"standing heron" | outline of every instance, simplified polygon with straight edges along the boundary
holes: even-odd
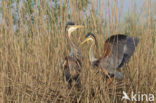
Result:
[[[95,67],[100,67],[103,73],[104,72],[109,79],[108,85],[109,84],[113,81],[112,80],[111,76],[113,76],[117,79],[122,79],[124,74],[118,71],[124,64],[128,62],[131,56],[133,55],[135,48],[137,45],[139,41],[137,37],[132,37],[121,34],[113,35],[106,40],[104,46],[104,51],[101,57],[100,58],[96,58],[94,55],[94,51],[93,48],[97,43],[97,41],[95,35],[92,33],[88,33],[85,37],[86,39],[80,44],[83,44],[88,41],[92,41],[92,44],[89,51],[89,58],[92,66]]]
[[[73,81],[75,81],[75,86],[79,87],[81,84],[80,80],[79,76],[80,78],[81,66],[81,54],[76,45],[71,41],[70,36],[71,38],[71,33],[77,29],[80,28],[84,27],[80,25],[76,25],[72,22],[68,22],[66,25],[65,30],[65,36],[71,49],[71,51],[69,55],[65,57],[65,60],[63,64],[63,76],[66,82],[67,80],[68,84],[68,88],[71,88]]]

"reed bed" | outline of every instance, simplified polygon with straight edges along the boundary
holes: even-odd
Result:
[[[135,0],[129,0],[128,12],[123,14],[124,10],[124,0],[95,0],[85,1],[79,0],[58,0],[60,1],[54,0],[17,0],[13,1],[5,0],[1,0],[1,12],[2,16],[0,26],[0,99],[1,103],[42,103],[46,102],[51,103],[56,103],[60,102],[71,103],[79,102],[84,103],[110,103],[131,102],[125,100],[121,101],[123,91],[125,91],[129,96],[131,92],[149,94],[149,93],[156,94],[156,41],[156,17],[155,19],[156,1],[147,0],[142,0],[139,7]],[[139,38],[139,43],[135,51],[128,64],[124,65],[121,69],[124,74],[124,78],[120,81],[114,80],[110,86],[106,86],[106,81],[102,74],[96,72],[99,70],[91,68],[88,57],[89,43],[80,47],[80,49],[84,58],[82,62],[83,62],[81,77],[82,86],[80,91],[73,87],[71,90],[67,89],[66,83],[63,81],[61,64],[70,51],[70,49],[65,38],[65,25],[68,21],[72,21],[78,24],[82,24],[86,27],[84,29],[80,29],[73,33],[72,37],[72,41],[78,46],[84,38],[84,35],[88,32],[93,32],[97,36],[98,44],[98,48],[95,53],[97,57],[100,57],[103,51],[104,45],[104,40],[113,34],[126,33],[126,35],[135,36]]]

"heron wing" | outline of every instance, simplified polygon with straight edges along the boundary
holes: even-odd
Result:
[[[122,67],[125,63],[127,63],[132,55],[133,55],[135,48],[137,45],[139,41],[140,40],[136,37],[127,37],[126,43],[124,48],[124,52],[123,59],[121,63],[118,67],[118,68]]]
[[[107,39],[104,46],[104,52],[101,58],[100,59],[101,63],[100,63],[104,68],[108,69],[108,71],[112,69],[112,70],[118,68],[118,67],[121,63],[123,59],[124,55],[124,47],[126,43],[127,39],[127,36],[126,35],[118,34],[119,35],[114,35]]]
[[[75,78],[75,80],[78,76],[81,70],[80,71],[81,61],[80,60],[72,58],[72,57],[69,56],[64,59],[68,62],[66,62],[66,66],[65,67],[67,68],[64,69],[64,73],[66,77],[73,79]]]
[[[102,63],[101,63],[103,66],[104,67],[111,71],[111,70],[116,69],[121,67],[126,63],[127,63],[134,52],[135,48],[138,43],[138,38],[134,37],[130,37],[125,35],[119,34],[118,35],[114,35],[107,39],[105,43],[104,52],[104,53],[100,59]]]

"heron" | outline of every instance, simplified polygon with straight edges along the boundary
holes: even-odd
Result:
[[[69,45],[71,49],[70,53],[67,57],[66,55],[63,65],[63,76],[64,80],[68,83],[68,88],[71,88],[73,83],[73,81],[75,81],[75,85],[76,87],[80,87],[81,83],[80,80],[81,64],[81,57],[82,57],[80,52],[77,46],[72,42],[70,37],[71,37],[72,32],[79,28],[83,28],[83,26],[81,25],[75,25],[75,23],[73,22],[68,22],[65,27],[65,36]]]
[[[136,37],[129,36],[122,34],[118,34],[110,36],[105,42],[104,47],[104,51],[100,58],[96,58],[94,55],[94,48],[97,44],[96,36],[92,33],[91,32],[86,34],[85,39],[82,43],[81,41],[81,45],[88,41],[91,41],[92,43],[89,50],[89,59],[93,67],[100,67],[102,71],[103,72],[104,72],[109,79],[110,80],[106,83],[109,85],[112,81],[112,76],[119,80],[121,80],[123,77],[123,73],[119,71],[122,66],[129,61],[130,57],[132,56],[139,41],[140,40]]]

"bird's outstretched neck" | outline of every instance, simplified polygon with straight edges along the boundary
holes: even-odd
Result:
[[[94,41],[91,45],[89,52],[89,57],[90,61],[92,64],[96,61],[98,60],[94,55],[94,49],[95,43]]]
[[[76,48],[75,44],[72,42],[69,36],[70,34],[71,36],[71,33],[67,31],[66,33],[66,37],[69,44],[71,48]]]
[[[71,40],[69,36],[70,35],[72,35],[69,33],[72,33],[67,31],[66,33],[66,37],[71,49],[70,56],[73,56],[71,57],[75,56],[80,55],[79,51],[77,47]]]

